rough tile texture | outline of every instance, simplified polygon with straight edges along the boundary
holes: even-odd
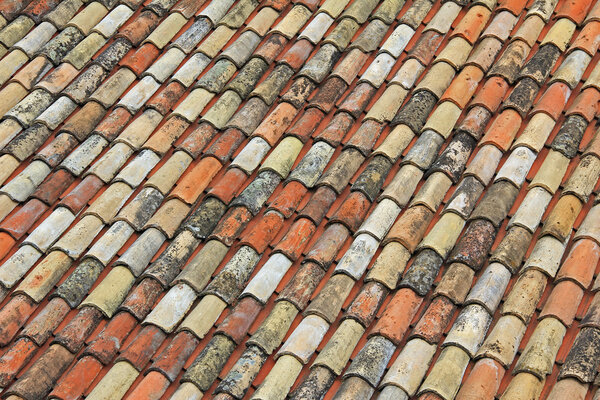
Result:
[[[585,0],[132,0],[0,0],[0,396],[9,399],[344,399],[600,399],[600,279],[596,279],[600,257],[600,136],[597,118],[600,95],[600,2]]]

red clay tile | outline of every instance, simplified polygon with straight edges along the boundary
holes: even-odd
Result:
[[[417,40],[414,46],[409,53],[409,57],[417,59],[421,64],[426,65],[430,64],[437,49],[443,40],[444,36],[434,30],[430,30],[426,32],[421,34]]]
[[[600,259],[600,246],[593,241],[584,239],[576,241],[573,245],[567,257],[564,261],[556,277],[557,280],[568,279],[572,279],[580,284],[583,288],[587,288],[591,284],[595,270],[595,267]]]
[[[0,258],[3,258],[12,248],[16,242],[16,240],[8,234],[4,232],[0,232]]]
[[[352,81],[358,76],[365,65],[368,64],[370,54],[361,52],[355,52],[354,51],[352,55],[348,55],[351,59],[352,62],[346,62],[347,60],[336,65],[334,72],[335,76],[342,79],[349,85],[351,85]]]
[[[98,192],[104,185],[104,182],[94,175],[88,175],[59,203],[62,206],[69,208],[72,212],[76,214],[84,208],[87,204]]]
[[[20,239],[48,208],[44,203],[36,199],[32,199],[20,208],[16,213],[12,214],[0,224],[0,229],[10,233],[10,235],[16,239]]]
[[[385,126],[384,124],[374,120],[370,120],[363,122],[357,131],[353,133],[352,137],[347,141],[346,146],[355,148],[360,151],[363,155],[367,156],[371,151],[375,143]]]
[[[296,115],[298,111],[290,103],[282,102],[272,111],[254,131],[253,136],[257,136],[261,137],[265,140],[273,147],[281,137]]]
[[[540,100],[535,104],[532,113],[539,112],[543,112],[549,115],[555,120],[557,120],[561,114],[564,107],[571,93],[571,89],[564,82],[556,82],[549,87],[544,93]]]
[[[479,68],[468,64],[452,82],[441,98],[441,101],[446,100],[452,101],[454,103],[461,109],[465,107],[471,98],[483,76],[483,71]]]
[[[206,157],[198,161],[192,168],[188,170],[178,182],[171,195],[180,199],[189,204],[194,203],[199,197],[212,179],[222,167],[220,162],[216,159],[212,157]]]
[[[162,292],[162,288],[156,280],[152,279],[144,279],[132,290],[123,302],[120,308],[130,313],[139,320],[143,319],[148,314],[158,297]]]
[[[258,48],[254,55],[262,58],[269,64],[271,64],[287,44],[288,40],[282,35],[275,33],[267,38]]]
[[[158,400],[167,389],[171,383],[163,374],[155,371],[150,371],[143,379],[124,399],[137,399]]]
[[[253,216],[251,212],[246,207],[238,206],[239,207],[230,208],[221,219],[211,235],[211,237],[216,239],[228,246],[232,245],[234,241],[244,229]]]
[[[486,358],[475,363],[470,373],[464,382],[455,400],[469,400],[490,399],[494,397],[498,391],[500,384],[505,373],[504,367],[496,361],[490,358]]]
[[[102,120],[106,113],[105,107],[94,101],[89,101],[78,111],[71,116],[60,129],[60,132],[67,132],[74,136],[80,141],[84,141],[94,129],[98,123]]]
[[[103,368],[102,364],[94,358],[89,356],[84,356],[64,375],[50,394],[50,398],[58,398],[64,400],[74,400],[79,399],[93,382]]]
[[[229,209],[214,231],[214,236],[232,246],[249,245],[262,254],[281,251],[296,261],[277,286],[278,298],[263,305],[251,295],[237,300],[220,315],[215,327],[201,341],[189,331],[168,335],[155,326],[142,327],[141,323],[164,293],[171,279],[146,278],[133,287],[116,314],[110,320],[91,307],[73,311],[64,300],[51,294],[37,304],[26,304],[9,289],[0,287],[0,300],[8,296],[0,310],[0,334],[5,328],[7,344],[0,353],[0,386],[25,399],[46,398],[51,390],[60,399],[84,398],[118,358],[131,360],[141,372],[123,397],[130,399],[169,398],[180,384],[179,378],[218,330],[238,343],[211,387],[204,391],[208,397],[244,352],[246,338],[258,329],[276,301],[285,299],[301,311],[331,277],[331,265],[345,254],[353,238],[348,228],[357,229],[372,206],[362,193],[345,190],[338,196],[330,186],[305,187],[302,182],[285,180],[262,195],[269,198],[267,210],[254,216],[244,207]],[[375,88],[368,83],[351,84],[351,78],[368,68],[375,55],[362,53],[317,85],[305,77],[283,82],[282,93],[268,93],[278,100],[253,134],[276,146],[284,135],[293,135],[306,144],[312,137],[336,147],[332,161],[339,157],[341,144],[354,147],[366,157],[388,131],[380,122],[361,122],[365,111],[386,87]],[[141,109],[152,108],[165,117],[144,145],[162,157],[154,172],[177,150],[188,152],[194,159],[169,195],[196,206],[205,197],[214,196],[229,204],[254,177],[228,165],[248,139],[238,128],[215,129],[212,125],[169,115],[189,90],[185,85],[167,78]],[[81,180],[56,166],[94,131],[112,143],[135,116],[122,107],[108,110],[84,98],[41,151],[37,148],[32,158],[46,161],[53,171],[0,224],[0,257],[11,255],[22,238],[47,216],[57,200],[78,214],[106,188],[94,175]],[[388,289],[378,282],[358,280],[342,305],[342,318],[353,318],[367,329],[350,357],[354,360],[372,334],[388,337],[401,349],[411,322],[416,324],[412,335],[438,346],[460,307],[444,296],[447,290],[422,299],[406,287],[387,297]],[[582,324],[600,327],[597,300],[590,304],[590,287],[600,256],[600,246],[586,237],[573,243],[553,285],[549,285],[541,300],[542,312],[534,318],[520,348],[524,348],[540,316],[557,318],[570,325],[541,397],[547,396]],[[441,101],[450,101],[468,112],[456,129],[479,139],[491,125],[483,141],[507,150],[521,126],[521,118],[512,110],[495,115],[511,85],[499,77],[485,78],[475,64],[464,66],[444,91]],[[429,66],[450,37],[458,35],[477,44],[489,13],[481,6],[463,7],[447,36],[431,31],[423,33],[423,28],[442,7],[438,1],[420,22],[419,10],[407,19],[402,17],[421,2],[410,2],[389,16],[396,2],[370,9],[353,39],[359,37],[373,18],[400,19],[418,28],[408,45],[409,56],[401,55],[390,72],[392,76],[407,59],[414,58]],[[188,20],[181,32],[191,27],[196,15],[209,3],[204,0],[159,1],[123,0],[135,12],[117,36],[127,36],[136,43],[127,54],[105,53],[120,63],[114,69],[130,68],[140,75],[170,47],[159,50],[152,44],[140,45],[163,19],[150,9],[186,14]],[[573,103],[568,113],[577,113],[591,122],[595,119],[600,92],[592,86],[571,101],[565,84],[557,83],[543,89],[533,112],[542,111],[561,121],[563,105]],[[499,364],[488,360],[469,363],[458,399],[473,400],[501,395],[508,382]],[[285,63],[297,71],[321,45],[269,33],[252,56],[264,58],[268,64]],[[382,242],[398,241],[412,253],[439,211],[419,206],[407,208]],[[600,41],[600,22],[597,9],[580,28],[570,49],[582,49],[594,57]],[[305,5],[315,12],[323,0],[268,0],[241,12],[249,22],[264,7],[273,7],[278,13],[276,25],[293,6]],[[49,70],[38,87],[56,94],[75,78],[73,67]],[[584,0],[559,0],[555,15],[581,21],[590,5]],[[514,12],[521,24],[525,17],[525,0],[501,0],[493,13],[503,10]],[[250,396],[275,366],[273,353],[266,360],[244,396]],[[337,377],[333,382],[319,382],[328,393],[323,398],[333,398],[345,377]],[[371,393],[373,389],[357,377],[350,378],[360,385],[344,385],[345,395],[357,390]],[[318,351],[328,342],[339,325],[338,320],[327,330]],[[583,150],[595,133],[594,123],[590,123],[581,144]],[[350,1],[349,18],[363,19],[362,10]],[[183,252],[176,265],[166,266],[175,274],[190,254]],[[233,37],[215,54],[229,47],[246,27],[243,22]],[[31,163],[26,159],[10,175],[9,182]],[[131,236],[116,258],[139,238],[139,231]],[[31,7],[46,7],[57,0],[35,0]],[[582,158],[577,155],[569,165],[567,178]],[[286,335],[295,330],[303,316],[297,315]],[[419,398],[437,400],[441,397],[429,392]],[[237,24],[241,14],[229,15],[229,23]],[[215,399],[234,400],[229,394],[221,393]],[[491,64],[496,48],[483,58]],[[165,242],[155,257],[164,259]],[[578,218],[582,219],[595,199],[591,200]],[[393,23],[379,45],[393,33]],[[298,381],[302,381],[310,368],[306,365]],[[527,177],[531,178],[539,168],[536,163]],[[263,10],[261,17],[270,18],[272,11]],[[543,38],[550,27],[549,23],[539,36]],[[0,12],[11,7],[0,2]],[[589,79],[591,64],[582,81]],[[73,354],[88,342],[81,354]],[[443,198],[449,199],[454,187]]]
[[[75,178],[68,170],[60,169],[50,175],[38,188],[31,196],[42,201],[48,205],[51,205],[58,200],[59,196],[74,182]]]
[[[315,46],[307,40],[303,39],[295,42],[285,53],[278,61],[286,64],[290,66],[295,71],[299,70],[301,66],[305,63],[312,51]]]
[[[503,151],[507,151],[515,137],[520,127],[522,120],[518,112],[512,109],[507,109],[498,115],[487,132],[482,139],[481,144],[489,143],[493,144]]]
[[[132,118],[132,116],[126,109],[122,107],[116,108],[108,115],[102,120],[94,130],[94,133],[98,134],[105,138],[108,141],[113,141],[117,137]]]
[[[380,335],[387,338],[397,345],[402,341],[404,335],[407,330],[423,299],[410,289],[406,288],[401,288],[396,293],[386,307],[383,314],[376,324],[371,332],[371,335]]]
[[[341,112],[334,116],[328,125],[314,136],[316,140],[323,140],[333,147],[337,147],[347,133],[355,122],[353,118],[349,113]]]
[[[273,251],[280,251],[290,259],[294,261],[300,257],[304,248],[315,232],[316,228],[313,222],[305,218],[301,218],[294,222],[285,236],[277,245]]]
[[[304,111],[288,131],[288,135],[293,135],[300,139],[301,141],[306,142],[311,136],[317,127],[321,122],[325,116],[323,112],[317,108],[311,107]]]
[[[465,117],[460,123],[457,128],[469,134],[478,140],[484,132],[485,129],[491,117],[491,113],[485,108],[480,106],[476,106],[471,108]]]
[[[192,18],[200,9],[206,2],[206,0],[181,0],[176,3],[171,10],[171,12],[178,12],[182,14],[186,19]]]
[[[160,22],[160,17],[155,14],[151,11],[146,10],[141,13],[132,21],[122,27],[119,31],[117,37],[126,37],[134,46],[138,46]]]
[[[580,24],[585,18],[592,3],[587,0],[564,0],[559,3],[556,11],[555,18],[567,18],[571,20],[577,24]]]
[[[273,209],[283,214],[285,218],[289,218],[296,210],[308,190],[303,184],[297,181],[290,181],[277,196],[269,206],[269,209]]]
[[[551,316],[557,318],[566,326],[570,326],[573,321],[579,305],[583,297],[583,289],[577,284],[571,281],[561,281],[553,289],[544,306],[540,314],[540,318]]]
[[[598,109],[598,104],[600,101],[600,93],[597,89],[593,88],[588,88],[581,92],[575,99],[572,105],[568,109],[566,113],[567,115],[576,114],[580,115],[584,118],[589,122],[593,119]]]
[[[412,332],[411,336],[419,337],[432,344],[437,344],[440,340],[454,313],[457,307],[453,304],[451,300],[444,296],[437,296],[432,301],[422,316]]]
[[[21,375],[17,381],[10,386],[10,393],[28,399],[33,399],[44,398],[50,392],[61,375],[68,367],[74,359],[75,355],[71,353],[65,348],[59,345],[52,345]]]
[[[339,106],[339,109],[347,112],[356,118],[360,115],[367,105],[371,100],[377,91],[373,86],[365,82],[358,84],[342,102]]]
[[[43,160],[51,167],[56,167],[75,147],[78,143],[77,139],[70,134],[59,134],[50,144],[49,144],[36,154],[35,158]]]
[[[587,315],[590,310],[592,303],[593,302],[595,297],[590,293],[586,293],[584,290],[584,294],[582,300],[578,306],[577,311],[575,315],[575,321],[580,321]],[[576,324],[572,324],[573,327]]]
[[[327,227],[319,239],[310,249],[305,258],[317,263],[326,269],[334,259],[344,244],[346,240],[350,235],[350,233],[346,227],[340,224],[332,224]]]
[[[126,55],[121,62],[121,66],[126,67],[130,69],[137,75],[139,75],[143,72],[153,63],[160,53],[160,51],[154,44],[150,43],[146,43],[136,50]]]
[[[517,16],[521,13],[527,2],[526,0],[499,0],[498,3],[497,9],[500,10],[506,10]]]
[[[458,36],[462,37],[473,45],[480,35],[491,13],[482,6],[478,7],[473,6],[461,20],[452,33],[452,36]]]
[[[563,343],[559,349],[556,358],[556,363],[563,364],[576,338],[576,336],[579,331],[576,321],[570,329],[568,329],[566,334],[563,340]],[[527,331],[524,338],[521,343],[526,343],[525,339],[529,339]]]
[[[237,195],[240,188],[247,178],[247,175],[240,169],[236,168],[232,168],[226,171],[225,175],[210,189],[209,194],[217,198],[227,204]]]
[[[242,235],[240,239],[242,245],[247,245],[253,248],[257,253],[262,254],[267,248],[280,230],[283,225],[284,220],[280,214],[275,212],[270,212],[263,215],[260,219],[247,233]]]
[[[76,353],[83,346],[85,341],[98,325],[102,318],[102,314],[98,309],[91,307],[83,307],[63,329],[56,334],[55,341],[63,346],[73,353]]]
[[[232,156],[246,138],[245,134],[236,128],[228,128],[224,133],[220,135],[214,143],[205,151],[205,155],[210,155],[216,157],[222,164],[226,164],[231,160]]]
[[[143,147],[150,149],[162,156],[170,149],[173,144],[186,130],[190,124],[182,118],[175,116],[175,117],[168,119],[165,124],[160,127],[146,142]],[[211,135],[210,137],[206,137],[205,141],[199,141],[198,145],[204,147],[212,137]]]
[[[279,298],[286,300],[297,306],[298,309],[304,309],[306,306],[314,291],[325,274],[325,270],[321,268],[318,264],[311,262],[306,262],[299,268],[298,272],[294,275],[290,281],[281,292]]]
[[[486,81],[481,89],[477,93],[471,104],[472,105],[479,105],[484,107],[493,113],[497,110],[509,87],[509,85],[503,78],[496,76],[492,76]]]
[[[221,333],[229,337],[238,344],[242,342],[248,332],[248,330],[262,308],[261,303],[252,297],[245,297],[238,302],[231,312],[219,326],[216,332]]]
[[[391,241],[397,241],[407,248],[409,251],[413,252],[423,237],[429,225],[433,218],[433,212],[426,207],[418,205],[407,209],[404,213],[391,228],[384,243]]]
[[[161,352],[155,359],[150,369],[160,371],[168,377],[172,381],[174,381],[188,359],[199,343],[199,341],[192,333],[185,331],[177,333],[168,346],[164,348]]]
[[[310,105],[318,108],[327,113],[332,110],[339,98],[346,90],[348,86],[344,80],[336,76],[332,76],[325,81],[316,91],[315,95],[310,101]]]
[[[15,0],[13,1],[5,1],[0,4],[0,12],[7,20],[11,20],[18,15],[18,13],[33,0]]]
[[[319,225],[334,202],[337,198],[336,192],[331,188],[327,186],[322,186],[317,189],[308,202],[298,214],[302,217],[310,218],[316,225]]]
[[[166,338],[166,334],[159,328],[153,325],[147,325],[142,329],[128,346],[128,347],[123,350],[117,360],[125,360],[129,362],[137,369],[141,371],[151,358]]]
[[[112,318],[98,335],[89,345],[84,351],[84,354],[92,355],[106,365],[110,363],[122,345],[125,339],[137,324],[137,322],[133,315],[126,312],[121,312]]]
[[[570,48],[583,50],[593,57],[598,49],[600,45],[600,21],[590,21],[583,27],[581,31],[577,36],[573,43],[571,44]]]
[[[490,250],[496,237],[496,230],[494,226],[490,221],[484,220],[474,220],[468,224],[462,235],[461,239],[455,246],[450,256],[451,262],[459,262],[464,264],[477,271],[483,266],[488,256]]]
[[[388,289],[379,283],[375,282],[369,282],[362,287],[356,297],[352,302],[346,313],[346,317],[355,319],[365,327],[368,327],[373,321],[378,310],[388,293]]]
[[[41,22],[41,18],[46,14],[60,4],[60,0],[42,0],[40,1],[33,1],[26,6],[21,13],[28,16],[38,23]]]
[[[339,222],[345,225],[349,229],[354,232],[360,225],[362,223],[371,204],[367,197],[361,192],[356,191],[351,193],[343,202],[336,212],[331,218],[330,222]]]
[[[202,123],[188,135],[179,147],[189,153],[195,158],[199,156],[202,151],[211,140],[216,135],[217,131],[213,126],[207,123]],[[172,119],[178,130],[187,124],[183,119],[173,118],[166,123],[168,124]]]
[[[149,99],[146,105],[151,108],[156,109],[160,114],[165,115],[172,110],[173,106],[181,99],[186,90],[185,86],[181,85],[179,82],[173,81],[166,86],[162,89],[157,92],[153,97]]]
[[[584,327],[590,326],[595,327],[600,327],[600,296],[599,292],[595,292],[594,296],[593,296],[587,309],[584,316],[581,321],[581,326]]]
[[[280,11],[284,9],[290,2],[290,0],[266,0],[262,5],[262,6],[267,7],[271,7],[278,11]]]
[[[0,358],[0,387],[7,387],[15,377],[20,370],[32,359],[38,349],[37,345],[27,338],[20,338],[10,346]]]
[[[10,299],[0,310],[0,346],[6,346],[15,336],[19,328],[21,328],[35,310],[37,306],[33,300],[26,296],[21,294],[17,294]]]
[[[37,345],[42,346],[71,310],[68,304],[61,298],[56,297],[50,300],[48,304],[26,325],[19,335],[27,337],[36,343]]]

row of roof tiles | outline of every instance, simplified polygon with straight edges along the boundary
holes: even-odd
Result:
[[[34,159],[2,189],[4,218],[22,203],[35,211],[6,219],[26,232],[79,176],[85,176],[31,234],[7,230],[5,255],[18,239],[22,246],[3,264],[5,294],[26,274],[2,309],[6,356],[29,346],[6,377],[9,383],[74,306],[82,308],[7,392],[26,398],[44,397],[71,363],[75,363],[50,395],[71,399],[90,391],[82,374],[108,371],[87,397],[122,397],[161,346],[167,346],[129,396],[135,398],[167,392],[196,347],[229,306],[230,311],[182,377],[174,398],[197,398],[206,393],[276,290],[278,301],[248,341],[246,349],[216,389],[220,396],[242,398],[263,365],[281,344],[299,310],[306,313],[275,355],[277,360],[253,397],[280,398],[289,390],[328,332],[333,334],[292,396],[319,397],[348,364],[337,397],[370,397],[445,261],[450,263],[425,314],[439,320],[439,331],[430,338],[418,335],[405,344],[382,382],[382,397],[399,398],[421,392],[453,399],[470,359],[475,356],[512,273],[516,273],[553,194],[558,197],[516,285],[505,300],[501,320],[515,316],[525,326],[547,280],[555,276],[576,218],[598,179],[598,153],[591,147],[576,164],[570,164],[595,113],[598,93],[594,69],[548,150],[543,148],[569,98],[595,53],[597,40],[592,40],[597,17],[583,4],[565,3],[529,61],[522,66],[556,3],[537,1],[522,15],[523,3],[494,10],[494,4],[476,3],[463,12],[459,3],[436,4],[425,28],[418,28],[433,4],[384,1],[355,40],[349,42],[378,4],[372,2],[326,1],[320,8],[302,1],[288,9],[283,2],[262,3],[245,29],[240,26],[259,4],[241,1],[228,13],[226,2],[211,2],[182,36],[152,64],[190,15],[168,2],[152,2],[123,30],[124,38],[113,41],[43,115],[56,94],[42,86],[16,100],[2,122],[7,144],[18,146],[3,157],[7,176],[36,152]],[[540,356],[534,346],[560,331],[550,319],[533,341],[508,388],[504,397],[539,389],[548,369],[537,371],[526,363],[552,362],[552,349]],[[485,270],[467,297],[473,276],[483,263],[540,150],[548,153]],[[425,371],[404,363],[430,364],[444,328],[460,304],[465,304],[445,339],[442,352],[422,384]],[[359,352],[353,351],[390,291],[398,288]],[[80,262],[39,313],[12,339],[80,256]],[[31,56],[18,44],[4,60],[16,70]],[[402,17],[367,69],[360,68],[393,23],[395,14]],[[104,44],[99,42],[76,64],[67,56],[59,67],[81,69]],[[521,134],[513,142],[541,87],[548,87]],[[34,378],[51,363],[60,367],[44,383],[31,385]],[[50,199],[40,184],[58,166],[52,177],[59,188]],[[493,63],[518,16],[524,19],[497,62]],[[352,303],[343,305],[373,259],[374,263]],[[289,10],[260,48],[256,46],[279,15],[272,11]],[[426,232],[451,186],[458,185],[435,224]],[[518,323],[500,325],[504,336],[518,341]],[[304,261],[283,291],[277,290],[293,264]],[[384,91],[360,123],[355,122],[381,86]],[[95,341],[84,344],[103,318],[111,319]],[[156,28],[156,36],[138,37],[137,25]],[[127,242],[131,243],[106,275],[101,273]],[[314,130],[337,103],[337,111],[323,130]],[[210,64],[238,27],[240,37]],[[130,55],[139,66],[120,61],[131,46],[141,46]],[[332,261],[336,267],[308,305]],[[557,192],[568,165],[576,166],[561,191]],[[361,79],[340,104],[339,100],[362,69]],[[555,387],[574,390],[569,373]],[[101,28],[64,24],[102,36]],[[37,150],[54,132],[58,134],[46,152]],[[20,71],[48,68],[35,59]],[[582,20],[584,25],[572,47],[566,47]],[[142,107],[166,83],[154,106]],[[394,64],[401,65],[393,79],[382,87]],[[398,275],[413,253],[415,258],[401,280]],[[393,169],[395,176],[379,196],[385,178]],[[548,311],[548,316],[564,326],[570,322]],[[260,210],[286,179],[265,213]],[[311,240],[315,231],[327,221],[322,237]],[[346,311],[334,333],[331,329],[343,307]],[[567,55],[544,86],[562,52]],[[401,52],[418,35],[408,58]],[[328,32],[327,19],[339,18],[335,28]],[[454,133],[451,128],[465,109],[466,114]],[[193,56],[169,79],[170,75],[191,52]],[[185,40],[201,42],[196,54]],[[84,106],[58,129],[79,103]],[[302,197],[312,189],[310,200],[301,208]],[[286,42],[299,32],[299,39],[286,49]],[[281,50],[283,55],[272,70],[269,66]],[[125,130],[119,131],[141,108],[141,112]],[[494,173],[505,152],[510,151],[499,171]],[[575,351],[573,371],[582,367]],[[135,317],[145,325],[135,334]],[[35,80],[48,71],[25,74]],[[364,170],[360,167],[380,140]],[[299,31],[316,11],[315,22]],[[154,305],[159,296],[172,282],[174,286]],[[444,51],[435,54],[447,32]],[[481,202],[474,204],[495,175]],[[477,144],[478,152],[461,175]],[[172,188],[191,163],[194,167]],[[200,198],[198,209],[182,222]],[[105,224],[111,227],[94,243]],[[129,345],[118,352],[130,331]],[[269,259],[261,256],[271,242]],[[193,86],[203,68],[211,67]],[[237,152],[247,135],[251,140]],[[251,91],[267,70],[267,77]]]

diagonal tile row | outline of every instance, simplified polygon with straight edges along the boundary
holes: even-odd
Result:
[[[596,138],[580,156],[579,145],[592,135],[600,80],[600,68],[595,68],[600,7],[581,2],[536,1],[524,10],[525,2],[445,2],[357,1],[238,1],[153,1],[143,7],[129,2],[64,2],[38,10],[36,1],[0,11],[6,21],[0,37],[7,104],[1,124],[5,184],[0,190],[3,265],[0,276],[5,301],[0,307],[0,375],[7,394],[22,398],[170,398],[232,397],[281,398],[290,392],[293,398],[369,398],[380,388],[382,398],[475,398],[539,396],[595,271],[597,213],[589,200],[600,173]],[[592,304],[550,395],[564,399],[564,393],[587,393],[597,367]],[[534,327],[530,324],[545,287],[552,289]],[[529,325],[534,328],[515,364],[516,353]],[[514,376],[500,392],[501,381],[509,366]],[[579,259],[593,260],[580,272]],[[584,219],[573,237],[577,216]],[[560,259],[573,242],[562,268]]]

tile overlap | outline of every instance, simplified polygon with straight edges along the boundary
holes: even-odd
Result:
[[[600,141],[596,121],[600,92],[600,3],[585,0],[151,0],[0,0],[0,390],[6,399],[312,399],[595,399],[599,397],[600,329],[597,269],[600,258],[600,206],[597,201],[600,172]]]

